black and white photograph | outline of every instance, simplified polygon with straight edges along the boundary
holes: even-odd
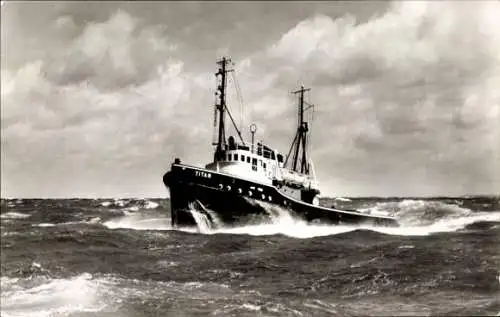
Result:
[[[305,316],[500,316],[500,0],[288,1],[36,1],[1,0],[1,88],[0,313],[1,317]]]

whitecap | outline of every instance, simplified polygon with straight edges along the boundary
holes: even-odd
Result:
[[[1,284],[2,312],[2,316],[21,317],[37,316],[38,317],[59,315],[60,314],[69,315],[76,312],[97,312],[103,307],[103,303],[99,303],[99,296],[97,292],[97,286],[92,279],[92,275],[85,273],[76,277],[68,279],[49,279],[41,277],[37,277],[29,280],[21,280],[17,278],[2,277]],[[39,263],[33,263],[34,266]]]
[[[170,225],[170,219],[166,217],[148,217],[148,215],[144,215],[144,216],[139,213],[129,213],[124,216],[111,219],[103,223],[103,225],[110,229],[115,229],[122,228],[126,229],[145,230],[167,230],[172,229]]]
[[[340,197],[336,197],[334,200],[346,202],[351,202],[352,200],[348,198]]]
[[[156,209],[159,205],[158,203],[150,201],[146,201],[144,208],[147,209]]]
[[[248,303],[244,303],[241,307],[251,311],[260,311],[262,308],[262,306],[252,304]]]
[[[40,223],[38,224],[32,224],[32,227],[52,227],[56,226],[56,224],[50,223]]]
[[[22,219],[30,217],[32,215],[18,212],[12,212],[12,211],[0,215],[0,218],[3,219]]]
[[[163,216],[158,217],[147,213],[134,213],[125,211],[125,216],[109,220],[103,224],[110,229],[125,228],[139,230],[175,230],[189,232],[195,232],[203,234],[243,234],[256,236],[283,235],[295,238],[309,238],[341,234],[357,230],[367,230],[390,235],[413,236],[421,236],[445,232],[453,232],[464,228],[470,224],[481,221],[491,221],[500,222],[500,212],[472,212],[465,208],[454,205],[450,205],[439,202],[429,202],[422,200],[404,200],[400,202],[389,202],[379,203],[369,209],[375,213],[390,212],[383,209],[392,209],[401,227],[385,227],[366,224],[350,225],[335,225],[319,223],[311,223],[295,217],[286,209],[269,203],[251,200],[251,203],[258,204],[267,211],[270,220],[263,223],[228,227],[218,221],[210,226],[203,221],[198,221],[202,228],[172,228],[170,224],[170,218]],[[204,212],[209,212],[212,216],[211,211],[205,208]]]

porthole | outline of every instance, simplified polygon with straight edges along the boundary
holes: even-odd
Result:
[[[265,200],[265,196],[266,195],[262,194],[262,199]]]
[[[242,193],[242,189],[240,187],[238,190],[239,195],[240,194]]]
[[[270,195],[268,198],[269,201],[272,201],[272,197]]]
[[[248,191],[248,195],[251,196],[252,196],[252,191]]]
[[[226,185],[227,191],[231,191],[231,186],[227,185],[227,187]]]
[[[219,186],[219,189],[223,189],[223,185],[221,184],[217,185]]]

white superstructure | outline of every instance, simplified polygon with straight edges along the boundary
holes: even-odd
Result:
[[[277,151],[270,148],[258,142],[255,150],[245,145],[239,145],[234,142],[234,138],[230,137],[229,142],[228,150],[224,151],[224,155],[221,155],[212,162],[206,165],[205,168],[211,170],[228,174],[244,179],[253,181],[268,185],[284,185],[278,187],[286,194],[295,198],[300,199],[300,190],[307,189],[319,190],[319,185],[313,174],[309,175],[303,174],[289,169],[284,166],[283,156]]]

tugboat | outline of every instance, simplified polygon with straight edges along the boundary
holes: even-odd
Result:
[[[215,147],[212,161],[203,168],[185,164],[177,157],[172,164],[171,169],[163,177],[163,181],[170,191],[171,222],[173,227],[188,227],[200,225],[200,215],[212,226],[221,225],[230,226],[254,223],[270,212],[275,207],[288,212],[293,216],[306,221],[333,224],[357,224],[366,223],[387,226],[398,226],[396,219],[388,215],[371,214],[355,210],[342,210],[331,207],[320,206],[319,201],[320,190],[312,162],[308,157],[307,146],[309,128],[303,114],[312,106],[304,101],[304,94],[310,90],[303,87],[293,93],[298,95],[298,126],[288,154],[284,156],[278,150],[261,142],[254,144],[255,133],[257,129],[255,123],[250,126],[252,136],[250,144],[245,142],[226,104],[227,74],[232,71],[228,69],[230,58],[224,57],[217,62],[219,68],[215,75],[217,79],[214,125],[217,129],[217,139],[212,143]],[[238,143],[232,135],[226,139],[226,112],[231,120],[241,142]]]

